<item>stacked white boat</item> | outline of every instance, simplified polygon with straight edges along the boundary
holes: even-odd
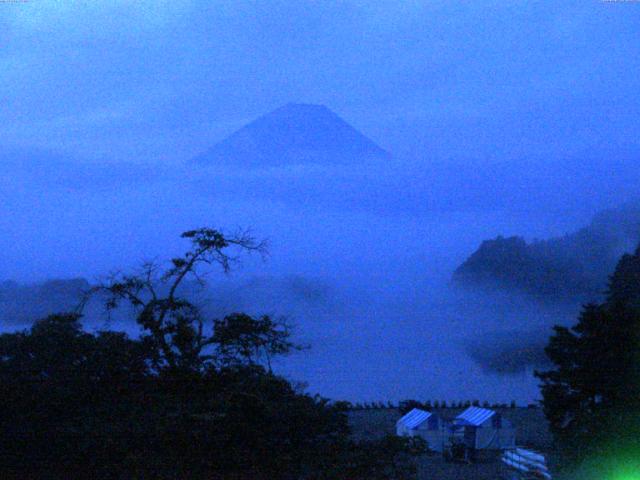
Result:
[[[505,464],[519,473],[520,478],[525,479],[542,479],[551,480],[551,476],[546,465],[546,461],[544,455],[522,448],[516,448],[512,450],[506,450],[503,454],[501,460]]]

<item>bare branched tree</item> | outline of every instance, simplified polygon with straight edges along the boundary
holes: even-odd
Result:
[[[146,262],[136,274],[115,273],[105,281],[90,290],[89,295],[104,294],[106,310],[111,311],[124,302],[135,309],[137,322],[143,330],[143,339],[153,347],[156,368],[197,368],[210,357],[204,354],[205,348],[216,341],[213,332],[205,333],[205,326],[201,310],[189,301],[179,295],[179,288],[189,278],[195,279],[200,285],[204,285],[204,276],[208,273],[205,267],[218,266],[227,274],[243,253],[257,253],[264,257],[267,253],[266,241],[258,241],[246,230],[233,235],[226,235],[216,229],[204,228],[184,232],[181,237],[191,242],[191,247],[184,255],[171,259],[169,266],[164,267],[157,262]]]

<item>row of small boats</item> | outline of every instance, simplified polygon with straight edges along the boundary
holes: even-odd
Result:
[[[520,473],[522,478],[546,480],[551,480],[551,476],[546,465],[546,460],[544,455],[537,453],[533,451],[521,448],[516,448],[504,452],[501,459],[503,463]]]

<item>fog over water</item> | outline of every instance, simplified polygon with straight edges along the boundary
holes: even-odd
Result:
[[[389,166],[374,164],[352,171],[309,165],[273,169],[265,172],[239,171],[223,174],[211,168],[173,167],[151,173],[141,166],[94,166],[83,171],[65,161],[36,168],[24,164],[15,170],[14,182],[4,188],[12,193],[3,205],[4,233],[0,247],[5,278],[28,283],[53,278],[83,277],[92,282],[112,271],[133,269],[146,259],[165,259],[187,247],[178,237],[183,230],[206,225],[223,228],[251,227],[256,236],[270,240],[269,258],[246,257],[227,278],[215,269],[209,277],[211,291],[197,296],[203,307],[213,316],[240,310],[286,317],[295,327],[295,339],[311,348],[280,361],[276,369],[295,380],[308,382],[310,391],[355,401],[394,400],[411,397],[447,400],[531,401],[538,398],[537,383],[531,374],[533,367],[510,352],[544,340],[554,323],[570,324],[575,318],[580,304],[551,305],[512,293],[492,293],[455,290],[450,284],[451,273],[483,240],[501,234],[524,233],[527,238],[551,236],[574,230],[587,222],[591,211],[575,209],[574,217],[562,216],[551,206],[537,210],[508,205],[470,209],[453,194],[450,204],[437,197],[435,207],[420,209],[434,200],[428,186]],[[89,328],[121,328],[135,334],[135,326],[120,314],[109,323],[95,305],[86,312]],[[483,354],[499,353],[506,348],[507,364],[500,375],[481,361]],[[326,197],[322,191],[305,188],[343,175],[344,181],[331,189],[338,198]],[[403,185],[416,192],[412,198],[403,197]],[[393,186],[385,180],[393,175],[397,181]],[[398,188],[398,197],[385,202],[393,193]],[[434,176],[433,185],[444,180]]]

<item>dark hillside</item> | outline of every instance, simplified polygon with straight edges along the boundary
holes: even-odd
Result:
[[[527,243],[522,237],[501,237],[484,241],[476,251],[454,271],[453,279],[455,284],[476,287],[486,287],[518,291],[538,296],[555,299],[579,298],[582,302],[599,298],[606,290],[608,273],[613,270],[620,255],[634,247],[640,238],[640,207],[636,204],[602,212],[596,216],[589,225],[575,232],[561,237]]]

